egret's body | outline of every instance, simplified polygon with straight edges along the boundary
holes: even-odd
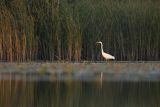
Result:
[[[109,54],[104,52],[103,49],[103,45],[101,41],[96,43],[100,43],[101,45],[101,51],[102,55],[106,60],[115,59],[115,57]]]

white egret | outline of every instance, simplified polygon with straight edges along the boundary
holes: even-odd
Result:
[[[103,45],[101,41],[97,42],[95,42],[101,44],[101,51],[102,55],[106,60],[115,59],[115,57],[109,54],[104,52],[103,49]]]

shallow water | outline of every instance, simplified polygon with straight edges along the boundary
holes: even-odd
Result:
[[[0,66],[0,107],[160,107],[160,74],[160,63],[129,63],[98,64],[78,64],[38,63],[2,63]]]
[[[91,81],[97,81],[101,80],[106,81],[160,81],[160,63],[158,62],[149,62],[145,63],[141,62],[142,63],[132,62],[125,62],[101,63],[90,63],[86,62],[88,63],[0,63],[0,80],[6,80],[6,79],[35,81],[45,81],[66,80],[70,80]]]

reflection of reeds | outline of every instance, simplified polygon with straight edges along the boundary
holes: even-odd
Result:
[[[159,98],[160,100],[159,88],[160,90],[160,83],[158,82],[111,82],[113,81],[108,82],[104,82],[103,87],[100,88],[99,83],[93,82],[95,81],[90,82],[80,81],[46,81],[28,81],[4,80],[0,80],[0,106],[3,107],[81,107],[83,104],[83,107],[100,107],[98,106],[107,107],[105,106],[114,107],[121,106],[121,107],[125,105],[128,107],[139,107],[148,106],[148,105],[152,107],[160,105]],[[11,75],[7,75],[10,77],[11,79]]]
[[[1,80],[0,83],[0,88],[1,86],[0,93],[0,106],[5,107],[26,107],[31,106],[29,107],[33,106],[34,102],[34,84],[30,82],[31,83],[28,83],[20,81],[5,80]]]
[[[84,0],[79,1],[53,0],[48,1],[46,0],[31,0],[30,2],[26,0],[14,0],[6,2],[2,0],[0,3],[0,60],[15,61],[38,60],[74,60],[78,61],[82,59],[83,60],[99,60],[99,53],[97,52],[100,48],[96,49],[95,42],[101,40],[104,44],[104,50],[109,52],[115,56],[117,60],[158,60],[160,57],[159,50],[160,42],[160,22],[159,24],[160,16],[159,12],[160,10],[159,5],[159,1],[127,0],[128,1],[98,0],[100,1]]]

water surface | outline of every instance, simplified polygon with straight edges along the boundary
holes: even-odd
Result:
[[[8,64],[0,64],[0,107],[160,107],[160,91],[159,70],[160,64],[158,63],[152,64],[154,63],[126,64],[79,64],[52,64],[36,63],[28,64],[24,63],[18,64],[12,63]]]
[[[56,81],[52,82],[46,81],[35,82],[27,81],[1,80],[0,83],[0,106],[3,107],[159,107],[160,105],[160,82],[105,82],[101,83],[97,82],[71,81]]]

